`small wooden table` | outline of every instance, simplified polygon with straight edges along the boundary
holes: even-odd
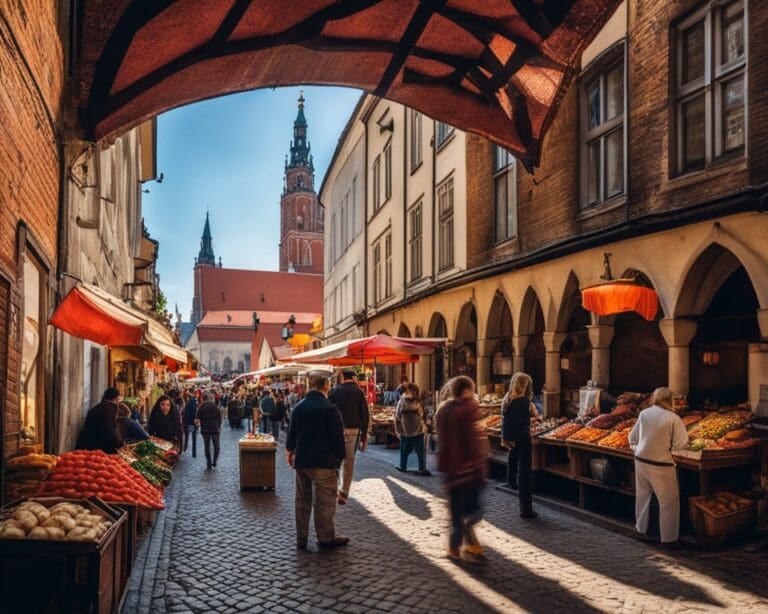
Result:
[[[276,482],[276,445],[245,445],[241,443],[239,447],[240,489],[258,488],[274,490]]]

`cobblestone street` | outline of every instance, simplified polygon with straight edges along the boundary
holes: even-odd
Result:
[[[687,552],[670,554],[539,505],[540,518],[526,522],[517,516],[515,499],[490,487],[486,493],[487,514],[477,533],[489,552],[489,562],[480,568],[454,564],[445,557],[447,518],[439,477],[426,478],[394,472],[394,453],[377,446],[359,456],[351,501],[337,513],[337,531],[352,538],[350,546],[337,551],[318,552],[311,532],[309,553],[295,550],[292,473],[278,450],[278,486],[275,492],[240,492],[236,450],[240,431],[224,430],[219,467],[208,473],[202,451],[195,460],[186,454],[178,465],[167,497],[168,509],[159,515],[153,534],[144,541],[126,603],[125,612],[247,612],[494,611],[680,612],[725,609],[738,612],[768,610],[768,593],[758,571],[768,565],[765,555],[748,555],[755,563],[724,564],[721,557]]]

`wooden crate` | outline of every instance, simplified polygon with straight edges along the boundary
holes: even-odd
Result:
[[[743,508],[726,514],[716,515],[701,506],[701,502],[710,497],[704,496],[688,498],[688,507],[689,515],[697,539],[702,546],[714,546],[721,545],[734,538],[747,535],[753,531],[756,525],[757,517],[757,509],[755,504]]]
[[[94,498],[85,501],[56,498],[35,498],[47,506],[66,501],[89,507],[110,518],[114,524],[98,542],[47,541],[41,540],[0,539],[0,590],[3,597],[3,610],[11,612],[82,613],[99,614],[119,612],[125,592],[124,571],[127,513]]]
[[[138,528],[138,509],[136,505],[127,503],[123,504],[110,504],[126,513],[126,525],[124,533],[125,540],[122,572],[123,592],[127,586],[136,556],[137,550]]]
[[[246,446],[240,445],[239,450],[240,483],[241,489],[260,488],[274,490],[276,482],[276,446]]]

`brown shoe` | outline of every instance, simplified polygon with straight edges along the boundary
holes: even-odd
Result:
[[[328,549],[341,547],[346,545],[349,543],[350,539],[346,537],[337,536],[327,541],[318,541],[318,546],[323,549]]]

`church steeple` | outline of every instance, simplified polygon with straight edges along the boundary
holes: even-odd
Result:
[[[301,91],[298,101],[298,111],[296,119],[294,122],[293,139],[290,149],[290,162],[286,164],[286,168],[306,167],[314,171],[312,156],[310,152],[310,145],[307,139],[307,121],[304,112],[304,106],[305,100]]]
[[[197,265],[205,265],[216,266],[216,262],[212,244],[212,237],[209,220],[209,213],[206,211],[206,218],[202,237],[201,238],[201,247],[196,262]]]

